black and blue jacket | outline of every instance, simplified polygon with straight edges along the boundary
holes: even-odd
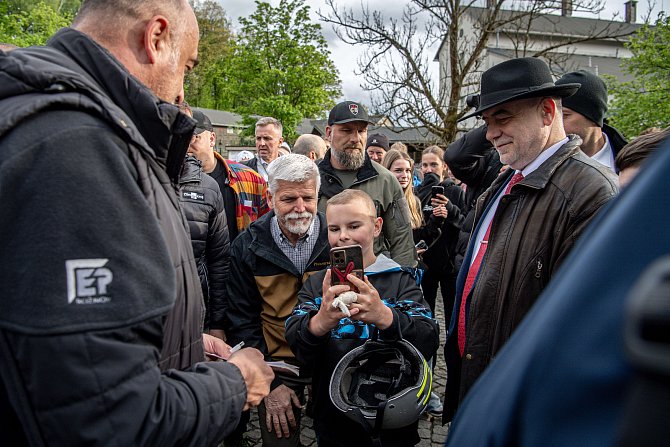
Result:
[[[376,329],[374,325],[346,318],[341,319],[338,326],[322,337],[314,336],[308,329],[309,319],[317,313],[320,307],[322,294],[322,285],[325,274],[325,270],[311,276],[298,294],[298,304],[286,322],[286,338],[292,350],[301,364],[311,366],[313,377],[314,407],[314,427],[320,439],[334,445],[353,446],[371,446],[371,438],[364,429],[336,409],[329,398],[329,384],[333,370],[343,356],[369,339]],[[438,327],[418,285],[413,269],[405,268],[383,255],[379,255],[376,262],[368,267],[365,273],[385,304],[392,309],[394,317],[392,326],[379,332],[379,340],[397,340],[400,336],[410,342],[428,359],[434,356],[438,346]],[[407,446],[419,443],[418,422],[402,429],[382,431],[381,439],[384,446]]]

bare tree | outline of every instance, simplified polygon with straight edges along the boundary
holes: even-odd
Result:
[[[325,0],[329,11],[317,13],[323,21],[332,25],[338,37],[348,44],[365,46],[366,50],[359,60],[358,74],[363,76],[363,88],[371,92],[373,111],[388,116],[392,122],[416,127],[423,126],[446,143],[454,140],[459,130],[456,121],[467,113],[463,100],[466,95],[477,90],[481,71],[480,66],[491,39],[507,39],[511,44],[512,57],[541,56],[561,69],[575,44],[602,39],[617,40],[629,36],[634,30],[628,23],[599,20],[584,20],[584,25],[576,32],[567,32],[560,27],[560,16],[555,14],[563,7],[570,7],[566,14],[573,12],[601,13],[605,4],[605,0],[566,0],[562,1],[520,0],[488,0],[486,7],[476,7],[476,0],[410,0],[399,17],[385,17],[381,11],[371,11],[362,1],[360,10],[339,8],[335,0]],[[431,68],[437,46],[446,51],[447,59],[436,80]],[[537,45],[537,40],[529,37],[539,26],[543,30],[541,47]]]

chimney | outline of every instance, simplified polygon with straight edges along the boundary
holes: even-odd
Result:
[[[572,0],[561,0],[561,15],[564,16],[571,16],[573,7],[572,2],[573,4]]]
[[[625,11],[625,22],[628,23],[635,23],[636,21],[636,7],[637,1],[632,0],[624,3]]]

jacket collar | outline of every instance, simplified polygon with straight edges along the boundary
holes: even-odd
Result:
[[[270,211],[251,224],[246,231],[248,231],[251,238],[249,245],[249,250],[258,256],[268,260],[292,272],[297,272],[296,268],[283,254],[274,241],[271,232],[271,222],[275,214],[274,209]],[[309,266],[323,250],[329,246],[327,231],[326,217],[323,213],[317,212],[319,220],[318,238],[312,252],[308,265]]]
[[[151,90],[130,74],[115,57],[85,34],[70,28],[64,28],[55,34],[46,45],[62,52],[74,61],[80,67],[77,71],[95,82],[114,103],[122,109],[135,125],[142,136],[152,150],[158,162],[164,166],[173,180],[177,180],[195,124],[193,120],[180,112],[176,106],[165,102],[156,97]]]
[[[192,156],[188,155],[185,160],[182,167],[179,182],[180,185],[187,183],[194,182],[200,182],[203,174],[201,164],[199,160]]]
[[[558,151],[543,163],[535,170],[521,181],[519,184],[536,189],[544,189],[547,185],[557,168],[567,159],[579,152],[579,147],[582,141],[577,135],[569,135],[568,140]],[[495,180],[491,186],[490,191],[497,191],[502,185],[506,184],[515,171],[509,168],[505,173],[501,175]]]

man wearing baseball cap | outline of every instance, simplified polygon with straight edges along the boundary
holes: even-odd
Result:
[[[365,150],[367,138],[367,128],[370,123],[368,113],[361,104],[351,101],[345,101],[336,105],[330,112],[326,129],[326,136],[330,143],[330,148],[319,165],[322,180],[319,195],[318,210],[325,213],[327,200],[345,189],[358,189],[366,192],[374,201],[378,216],[383,218],[382,234],[375,240],[374,249],[375,254],[386,253],[395,261],[401,265],[412,267],[416,265],[416,251],[413,242],[409,217],[409,208],[403,192],[394,175],[380,164],[371,160]]]
[[[616,172],[615,161],[616,155],[627,143],[623,136],[614,128],[604,122],[607,109],[608,94],[605,82],[595,74],[584,70],[564,74],[555,84],[559,85],[574,83],[581,83],[581,88],[573,95],[564,99],[563,104],[563,120],[566,133],[578,135],[582,140],[580,147],[585,154]]]
[[[389,142],[387,137],[383,134],[375,133],[377,134],[372,134],[368,137],[366,146],[366,150],[370,158],[374,161],[381,164],[384,156],[389,149]]]
[[[519,58],[503,62],[484,72],[481,79],[481,89],[476,110],[462,119],[480,115],[487,125],[486,137],[498,151],[502,163],[510,166],[477,201],[474,227],[457,282],[456,305],[449,328],[445,351],[449,375],[447,384],[443,422],[451,420],[458,405],[492,359],[507,341],[570,251],[575,241],[604,204],[618,193],[617,178],[579,150],[580,139],[574,135],[566,136],[562,118],[562,100],[574,94],[581,85],[577,83],[555,85],[547,64],[538,58]]]
[[[270,210],[266,200],[266,192],[267,186],[261,175],[251,168],[240,163],[225,159],[215,150],[216,138],[212,124],[208,116],[199,110],[192,110],[192,117],[197,122],[193,137],[189,146],[188,153],[200,160],[204,172],[208,174],[216,180],[222,193],[231,242],[254,221]]]

